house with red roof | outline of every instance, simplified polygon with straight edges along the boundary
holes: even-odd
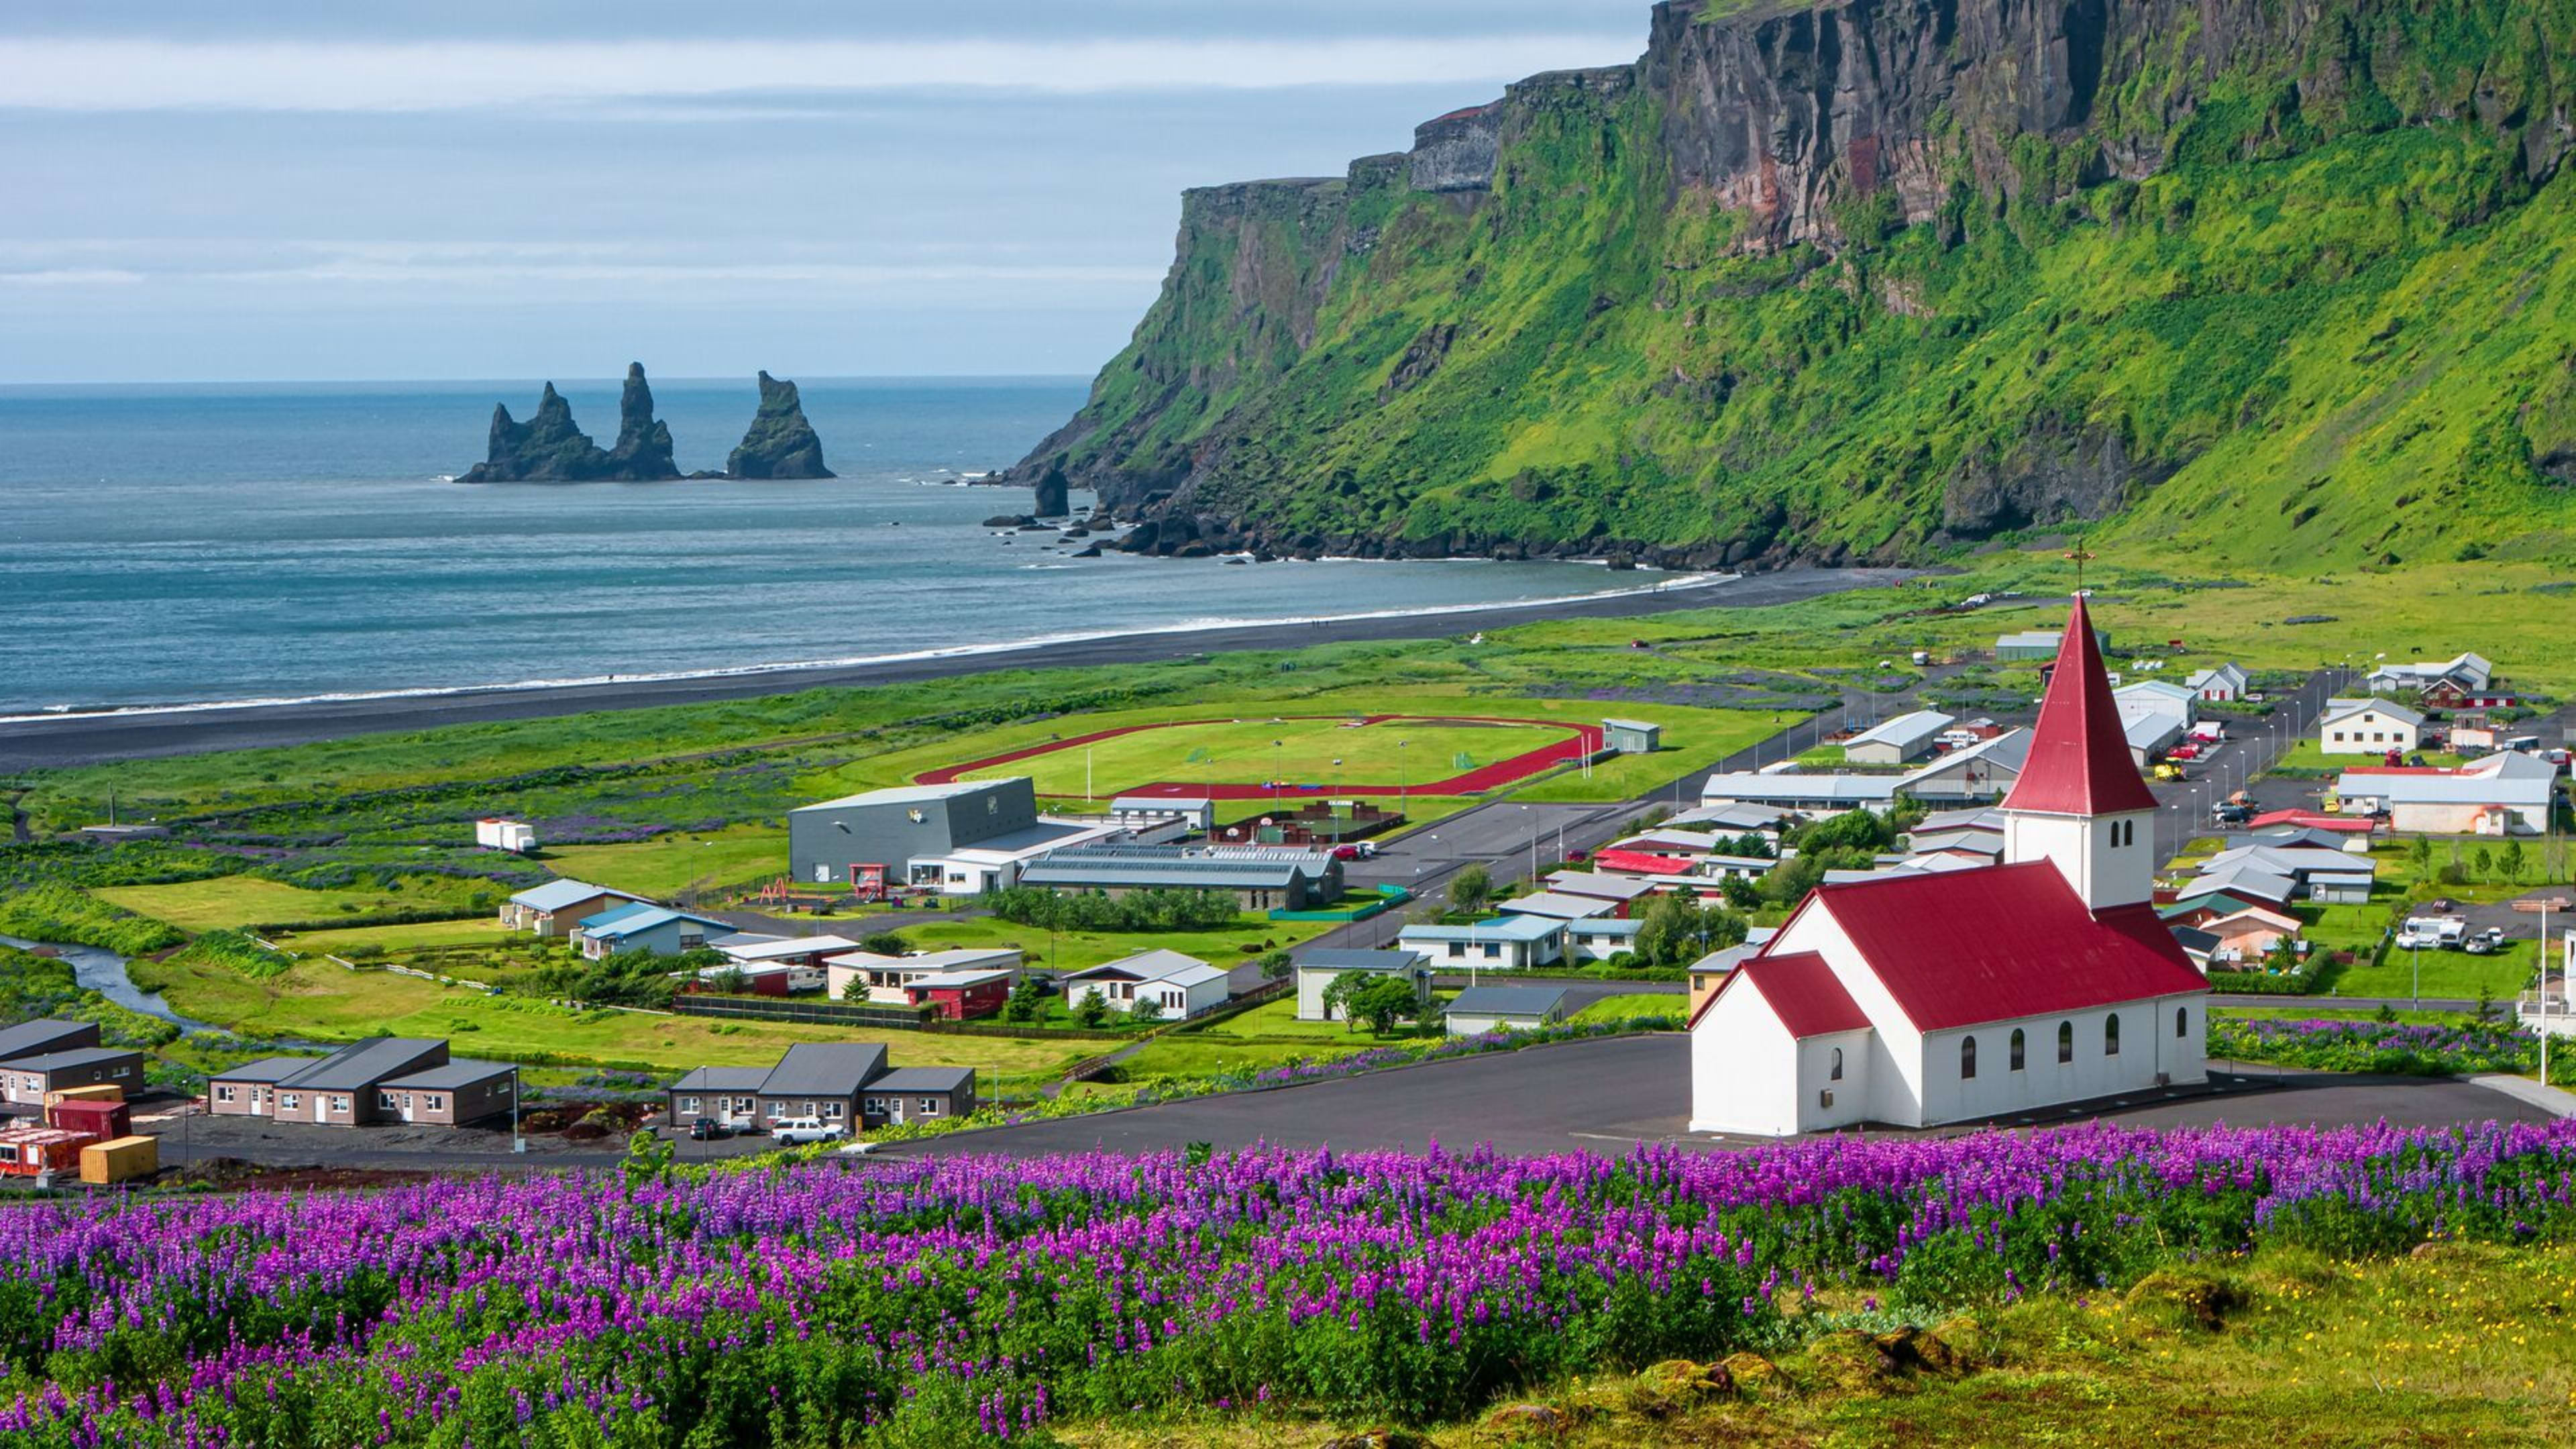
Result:
[[[1691,1130],[1777,1136],[1857,1125],[1936,1126],[2204,1080],[2205,980],[2153,907],[2155,800],[2137,771],[2083,599],[2076,599],[2023,770],[2000,809],[2005,843],[1999,863],[1937,873],[1894,874],[1816,887],[1774,936],[1693,1006]]]

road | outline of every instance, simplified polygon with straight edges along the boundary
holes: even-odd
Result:
[[[1687,1132],[1688,1040],[1676,1033],[1527,1049],[1381,1072],[1336,1082],[1203,1099],[891,1145],[883,1154],[895,1158],[987,1153],[1026,1157],[1099,1149],[1124,1152],[1179,1150],[1202,1140],[1224,1149],[1261,1143],[1296,1148],[1403,1150],[1488,1144],[1506,1153],[1619,1152],[1642,1142],[1671,1143],[1699,1150],[1728,1150],[1748,1142]],[[2282,1123],[2434,1125],[2489,1120],[2544,1122],[2550,1113],[2496,1090],[2452,1079],[2358,1077],[2258,1068],[2213,1072],[2215,1090],[2141,1094],[2124,1104],[2092,1104],[1990,1125],[2031,1126],[2095,1117],[2139,1127]]]
[[[292,745],[372,733],[766,696],[820,687],[913,682],[1002,670],[1144,663],[1203,653],[1297,649],[1325,643],[1450,637],[1545,619],[1641,616],[1690,609],[1767,606],[1902,582],[1924,571],[1896,568],[1790,569],[1696,587],[1449,613],[1361,618],[1075,640],[984,653],[898,659],[858,665],[773,670],[708,678],[648,679],[545,688],[501,688],[422,696],[303,702],[207,710],[53,716],[0,722],[0,772],[237,749]]]

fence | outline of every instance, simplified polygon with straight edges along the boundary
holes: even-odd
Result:
[[[677,1014],[722,1018],[771,1020],[809,1024],[844,1025],[919,1030],[936,1007],[906,1008],[826,1002],[799,1002],[757,997],[715,997],[686,993],[675,998],[672,1007]]]

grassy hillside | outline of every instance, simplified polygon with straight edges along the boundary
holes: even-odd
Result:
[[[1744,211],[1675,175],[1663,141],[1684,119],[1651,83],[1516,87],[1490,190],[1467,195],[1408,190],[1399,157],[1359,162],[1345,181],[1257,184],[1192,193],[1168,290],[1059,444],[1085,473],[1288,548],[1367,537],[1441,550],[1574,552],[1646,543],[1703,564],[1773,552],[1832,558],[1934,557],[1956,544],[2118,512],[2111,536],[2158,551],[2216,548],[2241,566],[2568,554],[2576,439],[2576,183],[2534,159],[2528,127],[2562,87],[2545,58],[2576,44],[2576,10],[2559,0],[2467,0],[2438,8],[2337,0],[2292,49],[2241,48],[2240,67],[2209,80],[2152,51],[2115,57],[2088,133],[2050,137],[1958,119],[1922,144],[1950,160],[1938,203],[1846,185],[1821,236],[1782,247],[1752,244]],[[2105,154],[2153,157],[2140,178],[2102,180]]]

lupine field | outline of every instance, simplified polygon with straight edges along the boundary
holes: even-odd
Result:
[[[2567,1239],[2576,1228],[2576,1124],[2436,1129],[2143,1131],[2099,1126],[1939,1139],[1805,1141],[1741,1153],[1592,1155],[1238,1153],[826,1164],[632,1184],[611,1176],[457,1179],[373,1192],[63,1199],[0,1208],[0,1439],[13,1445],[516,1445],[945,1444],[1030,1437],[1051,1421],[1181,1407],[1232,1414],[1296,1410],[1428,1421],[1464,1415],[1526,1383],[1791,1341],[1814,1295],[1862,1293],[1904,1312],[2126,1285],[2161,1264],[2282,1244],[2364,1256],[2438,1237],[2509,1243]]]
[[[2314,1069],[2417,1075],[2452,1075],[2488,1072],[2516,1073],[2531,1070],[2539,1062],[2538,1038],[2501,1023],[2417,1024],[2344,1019],[2214,1019],[2209,1024],[2207,1046],[2211,1058],[2266,1062]]]

